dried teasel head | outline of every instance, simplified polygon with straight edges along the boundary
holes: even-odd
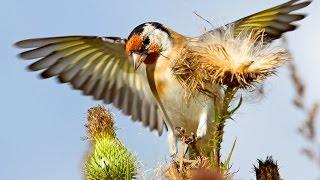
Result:
[[[259,180],[280,180],[279,168],[277,162],[274,161],[272,157],[267,157],[265,161],[259,160],[258,161],[258,166],[254,166],[254,170],[256,175],[256,179]]]
[[[110,112],[109,112],[102,106],[96,106],[98,107],[93,107],[88,110],[88,115],[87,119],[88,121],[86,125],[85,125],[87,128],[89,139],[93,140],[102,136],[106,136],[115,137],[116,135],[115,131],[114,122],[113,118]]]
[[[175,76],[183,85],[187,86],[191,93],[197,90],[208,89],[212,88],[214,84],[225,85],[231,87],[247,88],[255,86],[255,84],[260,83],[269,76],[275,74],[278,67],[286,62],[289,58],[286,50],[270,46],[263,41],[263,31],[243,31],[235,38],[232,27],[222,32],[214,33],[203,42],[190,40],[173,63],[172,70]]]

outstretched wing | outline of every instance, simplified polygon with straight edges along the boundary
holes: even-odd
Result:
[[[74,89],[82,90],[85,95],[91,95],[97,100],[102,100],[107,104],[111,103],[115,106],[122,110],[123,114],[130,115],[133,121],[140,120],[144,126],[148,126],[150,130],[157,130],[160,135],[163,131],[164,123],[162,119],[157,105],[153,98],[149,96],[146,90],[147,83],[144,79],[142,73],[134,72],[131,57],[126,54],[124,46],[125,40],[119,38],[113,37],[79,36],[67,36],[61,37],[30,39],[17,42],[15,45],[21,48],[32,48],[32,49],[21,53],[20,58],[28,60],[38,59],[28,67],[33,71],[43,70],[41,74],[41,78],[57,77],[61,83],[70,83]]]
[[[211,30],[200,36],[200,39],[205,40],[206,36],[211,33],[215,33],[218,31],[222,31],[230,27],[234,28],[234,35],[237,36],[240,32],[244,31],[258,31],[264,29],[263,34],[264,41],[269,42],[276,39],[281,38],[282,34],[286,32],[296,30],[297,26],[291,23],[305,18],[305,14],[297,14],[291,12],[298,10],[307,6],[312,2],[308,1],[299,2],[299,0],[292,0],[285,3],[277,6],[251,15],[219,28]]]

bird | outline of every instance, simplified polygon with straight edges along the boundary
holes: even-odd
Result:
[[[186,101],[184,94],[184,87],[173,75],[171,69],[173,61],[179,53],[190,40],[197,43],[205,43],[209,36],[225,31],[226,27],[233,27],[234,37],[244,30],[256,31],[263,29],[263,37],[266,44],[282,37],[285,32],[296,30],[297,26],[294,22],[304,19],[307,15],[293,12],[309,5],[311,1],[292,0],[282,4],[248,16],[220,27],[214,28],[196,37],[185,36],[158,22],[146,22],[135,27],[127,38],[100,36],[66,36],[28,39],[20,41],[15,44],[17,47],[27,49],[19,54],[20,58],[27,60],[36,60],[27,67],[32,71],[42,71],[40,77],[45,78],[56,77],[60,83],[69,83],[74,89],[82,91],[84,95],[92,96],[96,100],[101,100],[107,104],[112,104],[133,120],[141,122],[146,127],[160,135],[167,130],[170,155],[175,155],[178,151],[177,144],[178,140],[175,128],[182,127],[189,133],[194,132],[198,138],[204,138],[208,131],[212,131],[210,124],[214,116],[214,102],[201,93]]]

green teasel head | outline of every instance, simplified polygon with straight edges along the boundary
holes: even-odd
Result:
[[[121,179],[126,179],[124,180],[134,179],[137,174],[138,164],[136,159],[134,155],[126,149],[126,147],[121,144],[117,139],[107,136],[96,139],[88,156],[85,163],[84,171],[86,180],[98,180]]]

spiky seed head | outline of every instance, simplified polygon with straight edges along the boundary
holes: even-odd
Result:
[[[132,180],[137,174],[138,164],[136,159],[134,155],[127,150],[117,139],[107,136],[96,139],[90,152],[86,160],[84,167],[84,175],[86,180],[100,180],[119,179]]]

